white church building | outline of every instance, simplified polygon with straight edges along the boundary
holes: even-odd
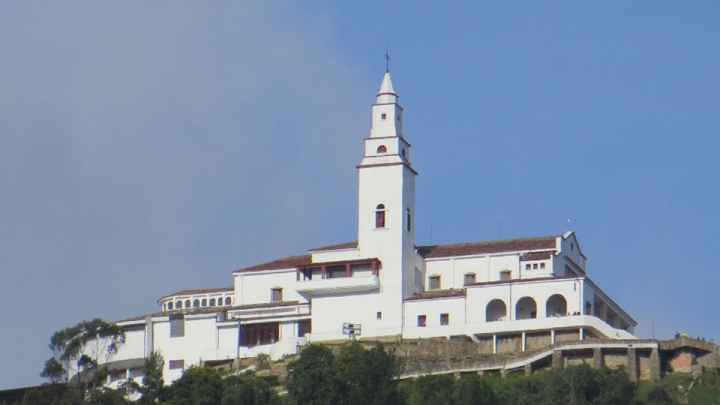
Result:
[[[363,157],[358,167],[358,240],[309,250],[307,254],[291,256],[233,271],[231,285],[224,288],[183,290],[160,298],[158,312],[117,322],[126,332],[126,342],[112,359],[110,383],[140,376],[144,358],[156,350],[165,358],[165,379],[169,382],[179,377],[184,369],[197,364],[236,367],[240,359],[264,353],[275,359],[298,352],[307,343],[348,340],[351,325],[357,339],[417,339],[463,336],[478,342],[490,342],[491,352],[500,352],[499,337],[510,334],[522,336],[521,351],[529,347],[525,336],[550,336],[548,344],[555,343],[556,336],[571,334],[575,338],[630,339],[637,322],[586,275],[586,259],[572,230],[560,235],[418,247],[415,242],[415,179],[418,174],[412,164],[411,146],[403,132],[403,112],[387,71],[372,109],[372,121],[369,136],[364,140]]]

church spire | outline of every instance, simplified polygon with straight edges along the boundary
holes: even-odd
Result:
[[[384,75],[379,91],[377,95],[376,104],[390,104],[397,103],[398,96],[394,91],[389,71],[387,71]]]

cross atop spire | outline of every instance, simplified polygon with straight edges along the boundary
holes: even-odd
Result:
[[[386,45],[386,54],[384,55],[386,59],[386,73],[389,73],[389,59],[390,61],[389,50],[387,44]]]

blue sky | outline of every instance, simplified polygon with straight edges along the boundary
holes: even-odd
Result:
[[[717,155],[720,149],[720,3],[655,1],[621,2],[467,2],[463,3],[279,1],[250,3],[226,2],[3,3],[0,7],[0,247],[0,359],[0,389],[39,383],[41,366],[50,355],[47,345],[52,332],[93,316],[112,321],[157,310],[156,298],[182,288],[228,286],[234,269],[324,245],[356,239],[356,168],[369,127],[369,109],[385,69],[385,43],[390,47],[392,79],[405,109],[405,135],[413,145],[413,163],[420,173],[417,184],[417,244],[428,244],[556,234],[575,229],[588,260],[588,275],[639,321],[638,336],[668,338],[677,330],[720,340],[718,285],[720,277],[713,254],[720,237],[720,166]]]

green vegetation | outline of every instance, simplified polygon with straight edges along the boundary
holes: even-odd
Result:
[[[594,369],[587,365],[570,366],[562,370],[543,370],[526,377],[523,373],[513,373],[504,378],[497,374],[481,376],[475,373],[422,376],[416,379],[398,380],[402,367],[395,354],[381,345],[368,349],[354,341],[335,351],[324,345],[311,345],[305,348],[297,359],[287,365],[287,380],[281,384],[278,378],[265,371],[263,377],[252,372],[229,376],[214,368],[190,367],[171,385],[165,387],[162,374],[164,360],[157,352],[145,361],[145,375],[141,385],[129,381],[125,383],[123,392],[104,388],[97,384],[92,387],[67,384],[59,380],[28,391],[22,405],[126,405],[130,404],[191,405],[488,405],[645,405],[678,404],[684,395],[691,405],[720,405],[720,375],[707,373],[697,376],[685,374],[670,374],[656,382],[631,383],[624,369]],[[268,369],[269,358],[263,357],[256,362],[260,368]],[[134,394],[135,402],[127,400],[125,393]]]
[[[85,372],[94,376],[93,381],[85,381],[84,384],[91,386],[104,379],[103,370],[97,366],[106,362],[116,353],[118,349],[125,341],[125,335],[122,329],[115,324],[106,322],[101,319],[97,318],[83,321],[74,326],[63,329],[54,333],[50,341],[49,347],[53,352],[53,356],[46,361],[41,376],[57,383],[63,383],[70,385],[70,377],[80,372]]]

